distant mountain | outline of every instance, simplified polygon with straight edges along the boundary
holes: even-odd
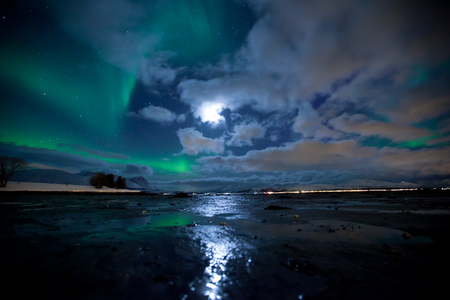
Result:
[[[96,172],[87,171],[83,171],[75,174],[83,176],[88,176],[89,178],[93,176],[95,173]]]
[[[86,185],[90,185],[89,180],[92,175],[85,176],[79,174],[74,174],[58,170],[44,169],[37,169],[33,170],[23,170],[15,173],[10,181],[25,182],[29,182],[52,183],[63,184]]]
[[[375,180],[365,179],[354,179],[345,183],[345,187],[358,188],[414,188],[419,187],[419,185],[414,183],[406,182],[392,182]]]
[[[140,186],[146,190],[151,191],[161,191],[155,186],[154,186],[145,179],[144,177],[140,176],[135,176],[137,177],[132,177],[134,178],[127,179],[127,184],[130,182],[134,183]]]
[[[34,170],[23,170],[15,173],[11,180],[11,181],[22,182],[29,182],[52,183],[62,184],[81,185],[90,185],[90,179],[96,172],[85,171],[74,174],[58,170],[46,169],[36,169]],[[157,187],[150,184],[146,179],[141,176],[138,176],[130,179],[126,177],[127,183],[127,189],[135,189],[153,191],[160,191]],[[116,180],[118,176],[115,175]]]

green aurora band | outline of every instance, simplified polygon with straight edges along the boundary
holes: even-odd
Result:
[[[8,112],[0,121],[1,128],[0,137],[0,142],[30,147],[61,151],[86,157],[97,158],[113,164],[136,164],[147,165],[156,170],[178,173],[190,171],[188,161],[182,157],[169,161],[158,158],[149,159],[145,158],[115,159],[98,156],[68,148],[61,149],[61,144],[73,144],[88,148],[110,152],[108,145],[120,144],[122,121],[129,105],[130,97],[135,86],[136,77],[97,58],[95,64],[79,66],[73,70],[69,71],[65,68],[61,68],[57,61],[44,61],[40,57],[23,59],[9,52],[3,52],[0,61],[0,78],[11,87],[18,91],[16,95],[11,95],[10,105],[5,108]],[[23,122],[27,119],[32,119],[33,123]]]
[[[59,20],[48,11],[44,23],[37,15],[24,12],[23,18],[31,30],[25,31],[23,35],[5,35],[6,47],[0,48],[0,78],[6,88],[5,100],[8,104],[0,121],[0,142],[35,148],[54,150],[103,160],[113,164],[136,164],[147,165],[156,170],[177,173],[188,172],[194,160],[181,155],[167,160],[167,156],[179,150],[172,139],[171,149],[164,149],[149,140],[130,141],[126,136],[126,116],[137,79],[137,73],[129,73],[106,61],[97,50],[73,37],[60,28]],[[244,8],[239,3],[226,0],[175,0],[169,1],[142,2],[145,12],[140,23],[134,30],[156,37],[157,43],[148,53],[162,51],[172,53],[169,63],[174,67],[193,66],[199,62],[212,63],[220,60],[223,54],[232,53],[240,47],[252,25],[253,20],[241,18],[240,13]],[[72,148],[60,146],[67,144],[105,152],[126,153],[129,159],[121,159],[98,156]],[[17,20],[16,27],[27,26]]]

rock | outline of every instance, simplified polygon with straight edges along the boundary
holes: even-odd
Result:
[[[423,233],[424,231],[425,230],[416,227],[410,226],[405,230],[405,231],[412,235],[413,236],[417,236]]]
[[[58,231],[61,229],[58,227],[53,228],[47,229],[47,231]]]
[[[270,205],[263,210],[289,210],[293,208],[279,206],[275,205]]]
[[[173,197],[176,198],[186,198],[190,197],[187,193],[181,192],[176,193]]]
[[[156,275],[155,278],[155,282],[166,282],[170,280],[170,277],[165,275]]]

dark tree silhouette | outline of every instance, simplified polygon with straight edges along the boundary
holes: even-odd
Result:
[[[121,176],[119,176],[116,181],[116,182],[115,186],[119,189],[123,189],[127,188],[126,181],[126,179]]]
[[[107,179],[106,174],[102,172],[97,172],[99,173],[96,173],[91,177],[90,182],[91,185],[96,187],[97,188],[101,188],[101,187],[106,185],[107,181]]]
[[[116,181],[113,174],[106,174],[102,172],[98,172],[93,175],[90,179],[90,183],[91,185],[96,187],[97,188],[101,188],[102,186],[106,186],[106,187],[123,189],[126,188],[126,179],[120,176],[119,176]]]
[[[5,187],[8,182],[14,174],[17,171],[25,169],[27,165],[27,162],[22,159],[18,158],[11,157],[5,156],[0,156],[0,187]]]
[[[110,188],[114,188],[115,186],[115,179],[113,174],[107,174],[106,177],[106,181],[105,186]]]

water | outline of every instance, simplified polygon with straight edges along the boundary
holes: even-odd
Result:
[[[414,255],[408,254],[415,246],[426,247],[434,242],[423,223],[417,223],[425,230],[418,236],[404,237],[406,227],[416,223],[415,214],[430,218],[446,218],[446,199],[439,200],[440,209],[436,209],[436,201],[418,197],[414,200],[380,201],[380,197],[348,198],[287,198],[246,195],[216,196],[201,196],[181,198],[117,195],[82,196],[78,195],[15,195],[0,204],[2,237],[7,255],[17,268],[29,267],[37,272],[50,272],[50,278],[58,285],[76,284],[81,299],[94,290],[100,298],[114,298],[117,294],[139,299],[142,295],[180,299],[298,299],[310,297],[337,297],[347,291],[348,277],[357,278],[361,282],[377,280],[377,284],[395,284],[400,277],[386,281],[378,275],[386,273],[386,263],[394,265],[401,259],[403,268],[411,259],[411,265],[417,266]],[[60,283],[59,272],[72,277],[71,283]],[[291,210],[265,210],[269,205],[288,206]],[[420,258],[423,262],[432,261],[433,255],[426,257],[421,249]],[[393,212],[414,211],[410,214],[384,213],[383,210]],[[96,282],[94,289],[88,282]],[[419,288],[421,282],[414,282]]]

